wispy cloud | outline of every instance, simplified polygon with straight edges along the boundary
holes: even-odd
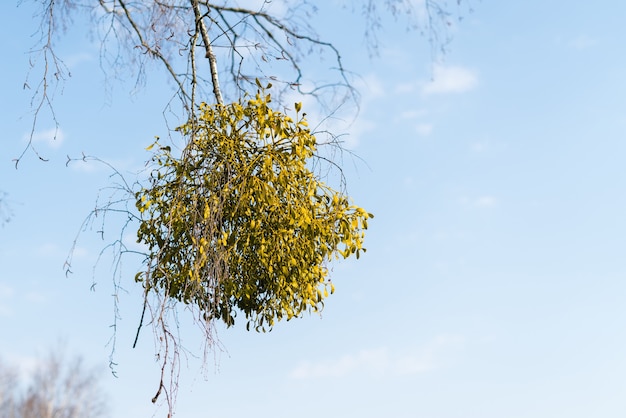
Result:
[[[379,77],[374,74],[370,74],[363,77],[357,82],[355,86],[361,93],[365,101],[369,102],[377,98],[379,98],[385,95],[386,90],[382,81]]]
[[[476,199],[474,203],[477,207],[492,207],[496,205],[497,204],[497,200],[498,199],[493,196],[481,196]]]
[[[433,130],[434,126],[432,124],[428,123],[419,123],[416,127],[415,129],[417,133],[421,136],[427,136],[431,134]]]
[[[439,94],[461,93],[469,91],[475,88],[478,83],[478,78],[475,72],[466,68],[458,66],[443,66],[439,65],[434,67],[432,81],[422,86],[422,94],[426,95]]]
[[[35,143],[41,143],[45,144],[51,148],[55,149],[60,147],[64,141],[65,137],[64,133],[61,129],[51,128],[50,129],[39,131],[34,132],[32,136],[32,141]],[[27,141],[29,137],[27,133],[24,137]]]
[[[481,208],[490,208],[495,206],[498,204],[498,200],[495,196],[487,195],[480,196],[471,198],[467,197],[461,197],[460,200],[461,204],[472,207]]]
[[[335,132],[342,132],[346,134],[343,138],[343,146],[348,149],[354,149],[358,147],[361,139],[368,133],[376,129],[376,125],[372,121],[360,116],[366,114],[372,103],[377,104],[381,97],[385,96],[386,89],[382,80],[377,76],[373,74],[369,74],[358,80],[355,84],[356,89],[360,92],[360,114],[355,120],[353,115],[355,115],[354,110],[349,107],[345,109],[345,115],[339,115],[341,119],[336,119],[336,125],[330,124],[330,128]]]
[[[376,104],[379,98],[384,96],[387,91],[381,79],[374,75],[367,75],[355,81],[354,86],[360,94],[358,104],[348,97],[342,103],[340,99],[332,105],[337,107],[330,110],[316,101],[313,96],[303,96],[296,93],[288,94],[283,97],[284,102],[289,104],[301,101],[303,110],[307,115],[307,119],[321,143],[327,141],[323,133],[331,133],[337,136],[343,148],[350,150],[357,148],[362,137],[376,128],[376,124],[364,117],[372,103]],[[303,90],[312,90],[314,86],[304,84]]]
[[[455,94],[467,92],[475,88],[478,84],[478,76],[475,71],[465,67],[459,66],[454,66],[436,65],[433,69],[432,76],[430,81],[419,80],[397,83],[393,89],[396,94],[411,94],[417,91],[424,96],[442,94]]]
[[[6,360],[18,374],[21,379],[24,379],[31,375],[37,368],[40,362],[37,358],[33,356],[19,355],[10,354],[2,360]]]
[[[568,42],[568,46],[574,49],[581,50],[587,49],[592,47],[598,44],[596,40],[586,35],[580,35],[573,39]]]
[[[143,165],[139,165],[133,158],[119,159],[99,159],[88,156],[84,158],[74,157],[67,165],[70,169],[84,173],[98,173],[107,172],[112,173],[116,171],[123,174],[130,173],[130,177],[126,179],[134,178],[132,173],[136,173],[140,171],[144,168]],[[146,157],[150,157],[149,156],[146,152]]]
[[[14,294],[14,289],[11,287],[5,284],[0,283],[0,298],[8,298],[13,296]]]
[[[13,298],[15,291],[13,288],[7,285],[0,283],[0,317],[7,317],[11,316],[13,312],[7,301]]]
[[[355,354],[346,355],[336,360],[316,362],[305,362],[296,367],[291,373],[291,377],[302,379],[309,378],[332,377],[342,377],[358,370],[372,371],[376,371],[380,372],[388,368],[389,357],[387,348],[381,348],[372,350],[363,350]]]
[[[60,259],[62,260],[67,257],[70,253],[70,248],[68,247],[66,248],[55,243],[47,242],[48,243],[43,243],[34,248],[34,254],[42,258],[51,259]],[[72,260],[87,259],[90,254],[88,250],[85,247],[77,246],[71,250]]]
[[[63,253],[60,248],[57,244],[48,242],[49,243],[44,243],[39,245],[36,249],[36,253],[40,256],[45,257],[57,257]]]
[[[5,317],[12,317],[15,313],[10,302],[13,302],[14,306],[23,306],[25,301],[29,306],[45,303],[48,299],[46,295],[37,291],[22,292],[18,293],[14,288],[0,283],[0,318]]]
[[[411,109],[401,112],[393,119],[398,123],[406,124],[406,120],[415,123],[415,131],[418,135],[423,136],[427,136],[431,134],[433,130],[434,126],[432,123],[425,121],[419,119],[426,119],[428,112],[422,109]]]
[[[399,120],[407,120],[405,119],[413,120],[417,119],[422,118],[428,115],[428,112],[424,109],[412,109],[401,112],[400,113],[396,119]]]
[[[405,94],[414,92],[416,88],[416,83],[414,82],[404,82],[396,85],[394,89],[395,93],[400,94]]]
[[[24,295],[24,299],[31,304],[40,304],[44,303],[48,301],[48,296],[45,294],[40,292],[32,291],[30,292],[29,292]]]
[[[475,152],[476,153],[480,153],[484,152],[488,150],[489,146],[488,142],[483,140],[484,141],[477,141],[473,142],[470,146],[471,151]]]
[[[406,375],[422,373],[442,367],[445,362],[445,351],[452,347],[457,347],[465,341],[462,337],[450,335],[439,335],[421,347],[403,352],[391,350],[387,347],[363,350],[353,354],[348,354],[333,360],[312,361],[303,362],[293,369],[289,376],[296,379],[326,378],[328,377],[337,378],[359,373],[363,373],[379,375]]]
[[[77,53],[70,56],[64,59],[64,62],[68,68],[72,69],[84,62],[88,62],[93,61],[95,55],[85,52],[80,52],[82,53]]]
[[[76,159],[71,161],[68,165],[71,169],[79,172],[88,173],[92,173],[104,171],[111,169],[101,162],[96,160],[90,159]]]

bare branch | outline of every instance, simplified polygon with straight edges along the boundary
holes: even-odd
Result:
[[[295,140],[296,134],[311,134],[303,122],[289,135],[284,134],[286,124],[280,121],[271,147],[266,143],[267,162],[257,166],[256,153],[269,128],[265,127],[250,138],[246,134],[251,122],[241,120],[216,136],[206,136],[207,143],[212,144],[234,132],[243,133],[239,139],[225,142],[250,145],[246,152],[254,162],[245,167],[236,165],[225,147],[213,153],[209,145],[199,149],[194,142],[198,137],[196,129],[202,120],[202,98],[223,106],[225,97],[235,105],[244,103],[242,96],[264,88],[259,80],[277,80],[278,98],[293,91],[314,96],[331,116],[340,106],[351,100],[358,105],[358,94],[351,81],[352,75],[345,66],[340,52],[333,43],[320,38],[310,22],[300,18],[302,10],[314,10],[315,4],[308,1],[286,0],[289,12],[286,16],[273,14],[264,1],[258,10],[231,6],[232,1],[184,0],[100,0],[96,3],[77,0],[41,0],[45,11],[41,28],[43,48],[34,52],[43,60],[43,76],[33,96],[34,118],[27,147],[15,161],[16,167],[27,150],[33,150],[40,159],[44,160],[33,147],[33,138],[41,110],[48,107],[58,130],[59,125],[52,107],[53,89],[69,73],[52,49],[59,12],[80,4],[82,10],[95,10],[91,17],[102,36],[100,64],[105,72],[136,76],[135,88],[145,81],[147,62],[154,60],[173,82],[175,92],[165,108],[168,112],[182,111],[182,117],[193,129],[183,135],[183,144],[176,150],[182,157],[172,157],[170,146],[163,146],[153,159],[152,171],[139,182],[129,182],[112,166],[114,186],[99,190],[105,195],[82,223],[79,234],[99,222],[97,233],[104,237],[106,219],[112,214],[118,223],[113,241],[109,236],[97,259],[96,266],[105,254],[112,252],[114,316],[112,326],[110,367],[115,371],[113,357],[116,345],[120,293],[122,289],[121,260],[125,254],[141,255],[142,270],[134,278],[144,289],[143,306],[133,345],[136,345],[145,320],[155,334],[155,351],[161,372],[152,403],[164,398],[172,415],[177,390],[180,354],[185,352],[181,345],[178,327],[179,302],[184,304],[203,333],[206,348],[214,349],[216,342],[214,322],[221,320],[232,326],[237,310],[245,313],[248,320],[264,331],[263,318],[298,316],[303,308],[283,312],[282,304],[269,309],[270,291],[260,289],[252,299],[261,306],[261,312],[253,310],[249,301],[234,306],[228,294],[216,289],[236,275],[236,271],[260,252],[240,253],[237,261],[230,264],[234,244],[228,243],[229,233],[236,241],[241,225],[253,225],[252,220],[237,211],[276,194],[271,192],[258,196],[252,192],[241,198],[242,191],[258,191],[264,184],[255,184],[252,178],[276,187],[275,175],[297,171],[285,165],[276,165],[281,160],[312,153],[312,160],[296,167],[312,167],[316,173],[305,172],[283,188],[303,197],[302,213],[309,213],[310,194],[299,187],[298,179],[309,179],[309,185],[323,177],[337,178],[343,192],[346,187],[342,161],[336,161],[337,154],[320,154],[314,138]],[[416,25],[428,32],[431,45],[444,45],[438,28],[449,23],[447,0],[370,0],[363,6],[372,30],[367,35],[375,48],[380,22],[376,7],[381,3],[394,16],[419,12]],[[191,249],[180,264],[194,264],[196,279],[172,284],[174,268],[163,267],[162,260],[174,260],[187,249]],[[255,262],[243,269],[250,283],[285,267]],[[141,222],[137,232],[140,242],[149,247],[148,254],[126,248],[124,233],[136,221]],[[287,238],[298,238],[297,243],[284,250],[301,247],[303,239],[296,235],[313,236],[326,227],[310,233],[303,232],[312,221],[303,217]],[[329,205],[326,211],[348,204],[342,193],[333,198],[316,194],[323,186],[315,186],[310,191],[319,201]],[[175,211],[166,208],[172,201],[187,209],[190,222],[182,226],[174,224]],[[332,61],[323,75],[309,70],[307,59],[319,56]],[[331,153],[342,152],[340,135],[316,129],[316,133],[328,135],[328,140],[317,145],[331,145]],[[257,221],[272,212],[271,233],[286,221],[273,209],[266,213],[257,208]],[[169,247],[178,254],[172,257],[163,244],[175,241],[175,231],[184,231],[183,248]],[[355,233],[352,247],[340,250],[345,257],[360,250],[362,235]],[[372,216],[360,208],[352,207],[343,211],[359,218],[366,229],[365,219]],[[318,253],[308,256],[319,269],[316,274],[326,274],[325,258],[317,265]],[[147,241],[146,230],[154,219],[163,221]],[[286,194],[275,202],[276,207],[292,204],[295,199]],[[304,257],[294,256],[285,258],[294,270]],[[316,292],[306,300],[316,308],[322,297]],[[162,194],[147,197],[167,177]],[[185,174],[181,180],[177,171],[169,172],[174,160]],[[284,272],[284,281],[276,291],[287,287],[286,283],[296,276]],[[203,262],[201,250],[211,252],[211,263]],[[71,252],[66,262],[66,274],[71,273],[72,256]],[[229,217],[222,212],[229,204],[234,208]],[[171,157],[170,164],[160,165],[164,155]],[[256,107],[249,113],[266,117]],[[199,199],[212,195],[218,198],[214,201]],[[266,180],[255,177],[262,169]],[[206,60],[198,59],[200,47]],[[191,298],[181,297],[188,292],[194,292]],[[151,212],[161,204],[162,212]],[[202,183],[211,175],[209,186]],[[84,161],[100,159],[83,156]],[[194,152],[204,160],[194,160]],[[220,86],[220,75],[227,82]],[[208,125],[219,125],[219,118]],[[203,151],[211,152],[209,161]],[[151,319],[144,318],[147,309]],[[273,263],[276,257],[264,260]],[[264,110],[271,108],[263,102]]]
[[[145,40],[141,31],[137,25],[124,1],[122,0],[117,0],[122,8],[127,19],[137,36],[141,44],[147,53],[159,59],[164,65],[171,76],[178,86],[179,92],[183,97],[183,104],[188,111],[189,107],[184,99],[190,99],[182,82],[172,67],[169,60],[156,48],[151,47]]]
[[[217,65],[217,61],[211,45],[206,26],[203,20],[203,16],[201,15],[198,3],[198,0],[191,0],[192,5],[196,21],[196,27],[199,28],[204,42],[206,52],[205,57],[209,60],[213,91],[217,104],[223,104],[223,101],[220,89]]]
[[[59,128],[59,124],[52,103],[54,95],[54,91],[59,81],[65,80],[70,74],[68,69],[55,53],[53,47],[53,37],[56,32],[55,21],[56,17],[55,10],[55,2],[51,0],[45,8],[40,26],[43,36],[43,44],[39,49],[31,50],[31,54],[36,54],[37,56],[34,61],[30,59],[31,69],[35,67],[38,57],[43,58],[43,73],[31,100],[31,106],[33,110],[33,118],[27,144],[19,156],[13,160],[17,169],[19,163],[29,149],[42,161],[47,161],[36,149],[33,145],[33,138],[38,124],[41,111],[44,107],[48,109],[50,113],[55,126],[55,131],[53,139],[56,140]],[[24,83],[24,89],[30,89],[27,75],[27,79]]]
[[[29,380],[26,385],[19,381],[17,371],[13,369],[5,368],[0,362],[0,416],[8,418],[53,418],[57,417],[70,418],[95,418],[103,416],[105,412],[105,403],[95,370],[85,369],[81,357],[67,359],[61,350],[57,349],[49,354],[45,359],[41,359],[36,369],[28,376]]]

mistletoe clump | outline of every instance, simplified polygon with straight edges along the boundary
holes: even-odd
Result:
[[[198,308],[204,321],[221,320],[231,326],[238,310],[245,314],[248,327],[264,330],[283,318],[291,319],[306,311],[319,311],[323,306],[323,299],[335,290],[328,277],[327,263],[331,260],[360,254],[370,213],[352,204],[346,195],[329,187],[308,166],[316,154],[316,139],[309,129],[298,102],[295,119],[270,108],[271,97],[262,90],[253,98],[225,105],[200,105],[198,115],[178,130],[189,139],[180,156],[173,156],[170,147],[158,147],[153,159],[156,166],[151,175],[151,184],[136,194],[137,206],[142,216],[137,239],[148,246],[147,268],[136,276],[148,292],[153,291]]]

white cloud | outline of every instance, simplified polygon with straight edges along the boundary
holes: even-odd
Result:
[[[422,136],[427,136],[431,134],[434,128],[432,124],[428,123],[420,123],[415,128],[417,133]]]
[[[357,371],[366,371],[370,372],[375,371],[382,372],[388,367],[389,357],[386,347],[372,350],[363,350],[356,354],[346,355],[336,360],[315,363],[307,362],[302,363],[292,371],[291,376],[300,379],[309,378],[332,377],[342,377]]]
[[[358,120],[344,128],[342,131],[340,127],[335,132],[343,132],[346,134],[341,138],[343,147],[350,150],[357,148],[363,135],[369,132],[374,130],[376,126],[373,122],[366,120]]]
[[[417,85],[413,82],[404,82],[406,83],[401,83],[396,85],[394,89],[395,93],[401,94],[405,94],[410,93],[414,91]]]
[[[15,292],[13,288],[7,285],[3,284],[0,283],[0,298],[9,298],[13,296]]]
[[[21,304],[23,300],[29,303],[30,305],[45,302],[47,299],[45,295],[35,291],[31,291],[25,294],[21,293],[17,294],[14,288],[0,283],[0,318],[5,317],[12,317],[15,313],[11,305],[10,301]]]
[[[489,195],[485,195],[483,196],[479,196],[474,198],[462,197],[459,201],[464,205],[479,208],[490,208],[495,206],[498,204],[498,200],[496,197]]]
[[[497,203],[497,198],[496,198],[492,196],[482,196],[478,198],[477,198],[474,203],[476,207],[492,207],[496,205]]]
[[[78,246],[77,246],[73,248],[72,253],[72,258],[75,259],[84,259],[88,257],[90,253],[89,252],[86,248]]]
[[[352,374],[363,373],[379,375],[403,375],[423,373],[442,367],[445,359],[445,351],[452,347],[457,347],[465,341],[461,336],[441,335],[434,338],[422,347],[406,352],[393,352],[387,347],[360,351],[354,354],[345,355],[337,359],[313,362],[303,362],[290,372],[291,378],[300,379],[323,378],[335,378],[344,377]]]
[[[422,86],[422,93],[425,95],[455,93],[461,93],[469,91],[476,87],[478,83],[478,79],[475,72],[466,68],[458,66],[441,66],[439,65],[434,67],[432,81]]]
[[[394,119],[396,123],[407,124],[406,120],[407,121],[411,121],[415,123],[414,128],[415,132],[421,136],[427,136],[431,134],[434,128],[433,124],[428,122],[420,121],[418,120],[423,119],[427,116],[428,112],[422,109],[410,109],[402,112],[397,115]]]
[[[59,245],[49,242],[41,244],[36,248],[35,253],[40,256],[46,258],[57,258],[62,257],[67,255],[67,251],[62,250]]]
[[[362,96],[362,100],[368,102],[376,98],[381,97],[385,95],[386,90],[381,79],[377,75],[372,73],[363,77],[358,81],[355,84],[356,89],[360,92]]]
[[[414,109],[412,110],[407,110],[400,113],[397,119],[399,120],[408,119],[416,119],[424,117],[429,113],[426,110],[422,109]]]
[[[581,35],[569,41],[568,46],[578,50],[582,50],[590,48],[596,45],[597,41],[588,36],[584,35]]]
[[[9,355],[4,358],[7,360],[7,364],[10,364],[18,374],[21,379],[25,379],[33,373],[37,368],[40,362],[37,358],[33,356],[19,355]]]
[[[307,114],[307,120],[315,133],[319,142],[324,143],[326,139],[323,133],[328,132],[338,136],[343,148],[351,150],[357,148],[362,137],[376,128],[376,124],[364,117],[372,103],[376,103],[379,98],[385,94],[386,90],[382,81],[376,75],[366,75],[355,82],[355,87],[361,94],[357,109],[356,104],[349,99],[342,103],[328,116],[328,109],[323,108],[312,96],[302,96],[295,92],[282,97],[285,103],[290,104],[296,102],[301,102],[303,111]],[[303,91],[313,90],[313,85],[303,85]]]
[[[472,143],[470,147],[472,151],[477,153],[481,153],[487,150],[488,148],[488,143],[485,141],[477,141],[473,143]]]
[[[94,56],[89,53],[81,52],[83,53],[77,53],[70,56],[64,59],[64,62],[68,68],[72,69],[76,67],[80,64],[84,62],[88,62],[93,60]]]
[[[7,317],[11,316],[13,312],[12,310],[6,301],[14,297],[15,291],[13,288],[7,285],[0,283],[0,317]]]
[[[446,353],[450,349],[459,347],[466,341],[462,336],[443,334],[435,337],[420,349],[403,356],[399,357],[395,364],[395,373],[403,375],[412,374],[416,374],[440,368],[444,366]]]
[[[46,130],[34,132],[32,136],[32,141],[35,143],[44,143],[51,148],[59,148],[65,139],[65,135],[61,129],[52,128]],[[25,134],[25,139],[28,140],[29,136]]]
[[[343,114],[340,114],[338,119],[334,119],[329,125],[330,132],[345,133],[345,136],[341,139],[344,141],[342,145],[347,149],[355,149],[359,144],[361,138],[366,134],[372,131],[376,128],[376,124],[362,116],[366,114],[372,103],[377,104],[379,99],[385,95],[386,90],[383,83],[380,78],[373,74],[363,77],[354,85],[361,94],[359,106],[360,106],[360,115],[354,118],[354,110],[349,105],[343,110]]]
[[[48,298],[45,294],[38,292],[34,291],[30,291],[32,292],[29,292],[24,295],[24,299],[31,304],[40,304],[46,302],[47,302]]]

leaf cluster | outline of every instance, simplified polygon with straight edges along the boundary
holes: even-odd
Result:
[[[148,291],[163,292],[164,296],[198,307],[205,321],[220,320],[232,326],[238,311],[245,313],[248,328],[265,331],[282,318],[291,319],[306,311],[316,312],[323,308],[323,299],[335,290],[329,280],[327,264],[332,259],[359,255],[363,249],[364,231],[371,214],[351,203],[347,196],[325,184],[308,166],[316,151],[316,139],[309,129],[300,104],[296,103],[296,119],[272,109],[270,96],[261,88],[255,97],[226,105],[201,104],[195,118],[178,129],[188,138],[188,144],[180,156],[174,156],[170,148],[158,146],[153,158],[156,165],[151,175],[151,185],[136,194],[137,206],[142,215],[137,241],[148,245],[149,255],[145,270],[135,276]]]

